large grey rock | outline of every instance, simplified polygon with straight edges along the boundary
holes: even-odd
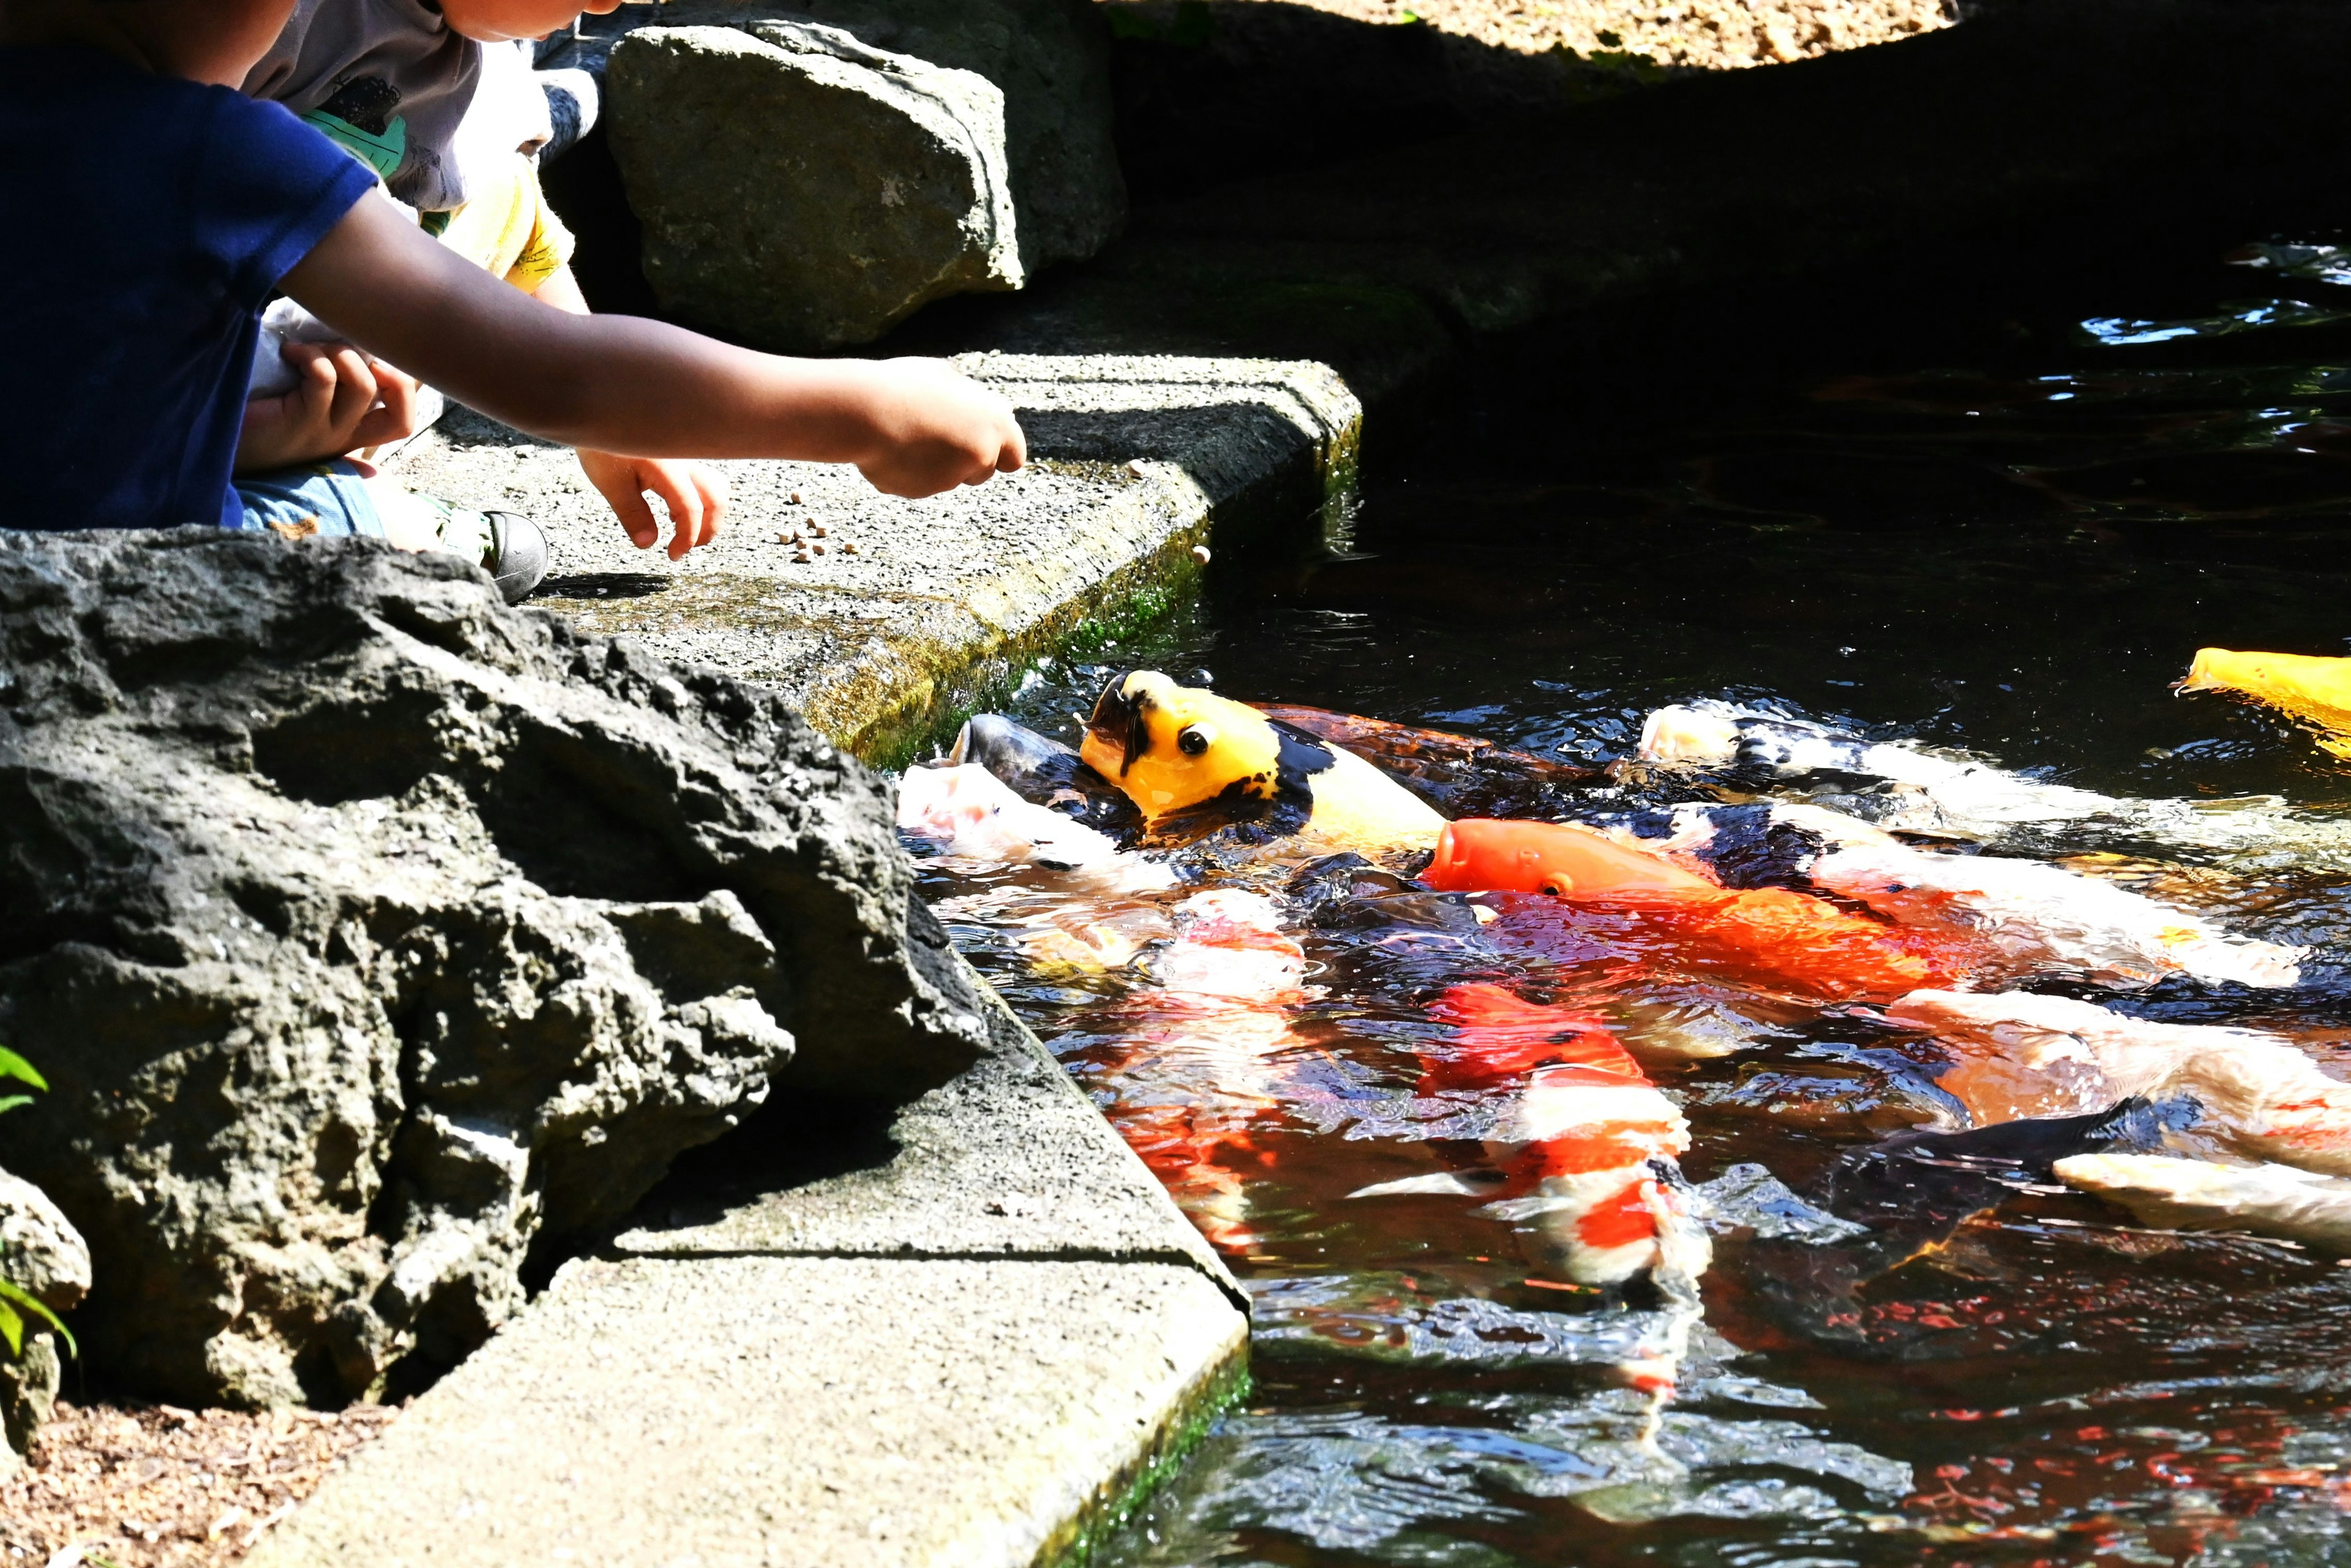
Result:
[[[1004,95],[984,78],[864,47],[848,34],[803,23],[755,21],[745,27],[646,27],[612,48],[607,77],[611,147],[643,233],[642,270],[666,314],[737,340],[778,350],[805,351],[870,340],[927,302],[954,293],[1018,287],[1024,281],[1004,141]]]
[[[74,1310],[89,1292],[92,1266],[87,1244],[64,1214],[35,1186],[0,1169],[0,1276],[59,1314]],[[23,1354],[12,1357],[0,1346],[0,1475],[13,1468],[53,1408],[62,1370],[55,1333],[22,1312],[26,1321]]]
[[[1096,0],[791,0],[784,15],[807,17],[851,32],[864,44],[985,77],[1003,93],[1007,147],[1022,261],[1028,269],[1092,256],[1118,232],[1126,213],[1126,192],[1113,140],[1108,28]]]
[[[166,535],[0,536],[0,1037],[43,1066],[53,1090],[5,1129],[10,1164],[43,1186],[89,1240],[97,1288],[77,1327],[110,1376],[169,1398],[261,1402],[345,1396],[372,1386],[404,1355],[446,1364],[512,1312],[533,1242],[612,1221],[648,1188],[678,1151],[716,1136],[780,1082],[904,1097],[975,1061],[986,1040],[977,987],[911,892],[882,784],[775,697],[503,606],[478,572],[449,558],[402,556],[365,540],[303,544],[193,528]]]

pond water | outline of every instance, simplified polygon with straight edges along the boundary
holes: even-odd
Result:
[[[1168,1028],[1122,971],[1040,963],[1022,936],[1056,895],[1017,876],[926,874],[964,946],[1145,1154],[1179,1134],[1214,1168],[1180,1192],[1255,1299],[1255,1387],[1107,1552],[1114,1563],[1343,1565],[2351,1563],[2351,1267],[2285,1242],[2147,1230],[2097,1199],[2045,1186],[2000,1192],[1892,1268],[1832,1287],[1790,1263],[1791,1247],[1727,1233],[1704,1280],[1705,1316],[1653,1457],[1635,1445],[1644,1401],[1610,1371],[1648,1309],[1541,1280],[1510,1222],[1461,1197],[1347,1198],[1363,1185],[1436,1169],[1491,1124],[1475,1097],[1422,1091],[1430,998],[1465,977],[1566,996],[1581,984],[1574,954],[1523,958],[1507,973],[1426,909],[1300,922],[1313,990],[1278,1015]],[[1074,744],[1071,720],[1114,670],[1153,666],[1241,699],[1311,705],[1474,735],[1573,762],[1623,758],[1656,706],[1712,697],[1995,758],[2008,768],[2123,797],[2278,796],[2314,811],[2351,804],[2351,769],[2262,710],[2169,691],[2199,645],[2351,653],[2351,257],[2280,246],[2081,303],[2012,353],[1766,371],[1677,413],[1672,398],[1569,436],[1539,401],[1473,408],[1411,454],[1374,466],[1344,548],[1312,561],[1236,569],[1209,600],[1088,665],[1040,668],[1008,712]],[[1708,1058],[1634,1049],[1690,1120],[1693,1182],[1751,1163],[1811,1196],[1841,1155],[1938,1115],[1931,1063],[1827,1010],[1748,1009],[1726,992],[1729,1051]],[[2147,875],[2239,932],[2311,946],[2310,981],[2287,992],[2173,986],[2105,999],[2145,1015],[2287,1031],[2323,1061],[2351,1060],[2351,989],[2334,984],[2351,930],[2351,863],[2230,865],[2196,876],[2193,849],[2090,838],[2057,847],[2152,857]],[[1619,978],[1611,1006],[1705,1008],[1687,977]]]

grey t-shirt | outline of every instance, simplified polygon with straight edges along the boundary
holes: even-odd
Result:
[[[475,98],[483,70],[483,47],[450,30],[437,5],[423,0],[300,0],[278,40],[244,80],[247,96],[281,102],[374,168],[393,195],[421,211],[444,211],[463,204],[465,190],[456,133]]]

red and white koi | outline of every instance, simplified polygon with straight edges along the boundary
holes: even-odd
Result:
[[[1251,1137],[1251,1127],[1282,1104],[1283,1073],[1278,1056],[1296,1043],[1290,1026],[1291,1009],[1308,998],[1303,948],[1282,929],[1276,905],[1261,894],[1227,889],[1196,893],[1175,906],[1175,936],[1147,964],[1154,983],[1131,993],[1123,1006],[1126,1054],[1120,1064],[1121,1099],[1112,1113],[1121,1131],[1212,1244],[1228,1250],[1243,1250],[1259,1241],[1248,1225],[1248,1166],[1262,1167],[1270,1157]]]
[[[1663,1333],[1620,1369],[1633,1385],[1662,1399],[1673,1388],[1699,1308],[1698,1281],[1711,1260],[1711,1242],[1684,1199],[1677,1162],[1690,1144],[1687,1122],[1595,1014],[1577,1007],[1528,1002],[1498,985],[1476,984],[1453,987],[1431,1009],[1431,1017],[1450,1027],[1446,1039],[1425,1052],[1424,1092],[1519,1085],[1487,1146],[1503,1178],[1498,1186],[1447,1173],[1374,1185],[1350,1197],[1459,1193],[1489,1197],[1488,1212],[1521,1223],[1531,1261],[1567,1282],[1607,1288],[1646,1279],[1668,1304]]]

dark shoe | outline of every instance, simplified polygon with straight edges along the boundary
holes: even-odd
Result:
[[[492,510],[485,513],[490,523],[491,547],[483,562],[507,604],[518,603],[541,584],[549,570],[549,543],[543,531],[529,518],[512,512]]]

